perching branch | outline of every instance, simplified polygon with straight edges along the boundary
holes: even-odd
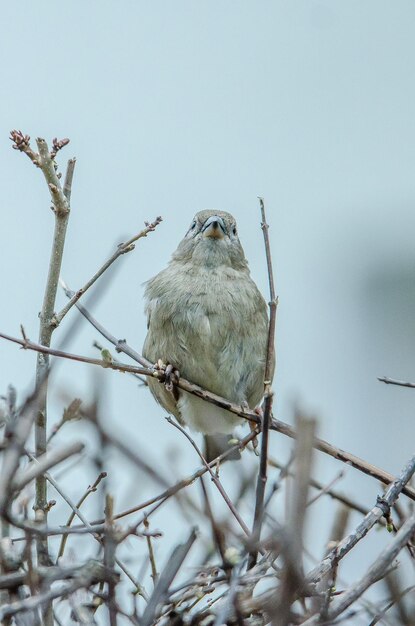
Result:
[[[86,357],[48,348],[32,342],[27,339],[20,339],[0,332],[0,337],[20,345],[24,348],[59,357],[100,366],[106,369],[116,370],[122,372],[129,372],[157,378],[163,383],[164,373],[160,370],[117,363]],[[391,484],[394,480],[393,475],[376,466],[371,464],[356,456],[333,445],[322,439],[316,438],[314,444],[316,449],[338,460],[348,464],[363,473],[387,485]],[[181,377],[177,383],[178,387],[206,401],[228,410],[244,419],[257,424],[261,421],[256,412],[242,407],[227,400]],[[290,438],[295,439],[296,435],[295,429],[285,422],[273,418],[270,423],[270,429],[285,435]],[[120,342],[114,338],[114,345],[119,346],[120,351],[130,354],[138,354],[124,342]],[[406,485],[401,492],[415,501],[415,489]]]

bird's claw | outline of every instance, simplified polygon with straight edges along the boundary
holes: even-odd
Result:
[[[174,387],[178,382],[180,377],[180,373],[178,369],[174,368],[173,364],[167,364],[165,371],[165,377],[164,382],[165,386],[168,391],[172,392]]]
[[[163,373],[163,377],[159,381],[164,383],[165,387],[168,391],[173,392],[174,386],[178,383],[180,376],[180,372],[170,363],[165,364],[161,359],[158,359],[155,365],[155,369]]]

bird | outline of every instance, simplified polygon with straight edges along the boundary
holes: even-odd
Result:
[[[187,232],[174,253],[168,266],[145,284],[145,312],[147,316],[147,334],[143,348],[144,357],[154,363],[161,363],[177,370],[179,375],[232,402],[253,409],[257,408],[264,394],[264,379],[269,325],[267,304],[251,276],[243,248],[240,242],[235,218],[229,213],[217,210],[202,210],[196,214]],[[148,385],[155,399],[166,411],[175,416],[179,423],[205,435],[205,459],[210,462],[229,448],[234,428],[243,421],[240,417],[174,386],[166,386],[157,379],[149,377]],[[238,450],[232,458],[240,458]]]

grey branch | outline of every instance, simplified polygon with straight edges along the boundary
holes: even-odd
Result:
[[[363,577],[359,581],[355,583],[337,599],[333,601],[330,609],[327,615],[327,621],[331,622],[362,596],[365,591],[373,584],[382,578],[390,567],[391,564],[399,553],[411,539],[415,532],[415,512],[404,524],[392,541],[382,552]],[[302,626],[313,626],[319,623],[319,616],[314,616],[304,622]]]
[[[322,576],[329,572],[332,567],[334,562],[343,558],[369,531],[384,515],[389,513],[390,508],[398,498],[404,487],[415,472],[415,456],[413,456],[403,469],[399,477],[394,480],[383,496],[379,497],[375,506],[370,510],[362,521],[357,527],[355,531],[342,540],[327,556],[321,563],[308,574],[307,579],[310,582],[318,581]]]
[[[169,559],[165,568],[162,572],[155,587],[140,621],[140,626],[149,626],[154,623],[154,620],[157,615],[157,608],[167,596],[169,588],[181,566],[196,538],[196,529],[192,529],[188,540],[183,544],[177,546],[173,551]]]
[[[49,570],[50,576],[45,572],[44,577],[45,582],[62,579],[69,576],[73,581],[58,588],[54,588],[43,593],[7,604],[3,604],[0,608],[0,621],[23,611],[28,611],[45,605],[54,599],[66,597],[81,588],[88,588],[89,586],[98,582],[105,582],[111,580],[118,580],[117,576],[114,572],[110,572],[101,563],[94,561],[90,561],[85,565],[76,569],[72,568],[67,572],[62,568],[58,568],[50,567],[45,569]],[[43,568],[39,571],[44,572]],[[27,578],[26,572],[24,577]]]

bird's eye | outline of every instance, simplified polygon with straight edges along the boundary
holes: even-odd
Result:
[[[194,230],[196,226],[196,221],[194,221],[191,226],[191,230]]]
[[[236,237],[237,231],[236,226],[234,226],[232,230],[233,233]]]

